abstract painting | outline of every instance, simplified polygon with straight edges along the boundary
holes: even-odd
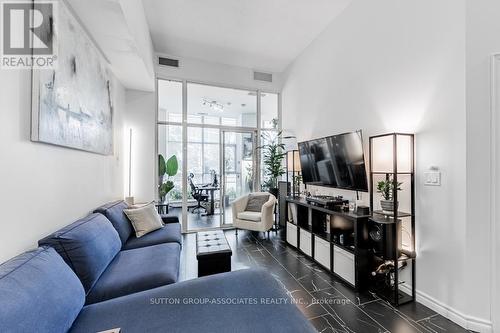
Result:
[[[102,154],[109,155],[113,154],[113,119],[112,76],[107,62],[75,17],[64,1],[59,1],[58,16],[53,19],[55,44],[58,48],[57,55],[57,66],[53,69],[33,69],[32,124],[31,140]]]

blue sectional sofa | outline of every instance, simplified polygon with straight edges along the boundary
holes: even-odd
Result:
[[[162,215],[162,219],[165,225],[164,228],[155,231],[138,238],[136,237],[132,226],[125,214],[123,213],[123,209],[127,208],[127,204],[123,201],[117,201],[102,206],[94,210],[94,213],[99,213],[105,216],[110,221],[120,237],[122,244],[122,250],[134,249],[141,247],[166,243],[177,243],[182,246],[181,227],[177,217],[174,216]]]
[[[209,276],[165,286],[85,306],[85,290],[79,279],[52,247],[40,247],[35,250],[20,255],[0,266],[0,332],[37,332],[41,333],[76,332],[97,332],[111,329],[120,328],[122,333],[149,332],[299,332],[316,332],[297,308],[274,278],[266,272],[259,270],[244,270]]]
[[[249,332],[271,331],[276,332],[315,332],[312,327],[274,278],[264,271],[245,270],[227,273],[176,283],[178,279],[181,244],[180,226],[176,218],[164,217],[165,227],[140,238],[135,237],[123,210],[126,206],[122,201],[99,207],[96,212],[65,227],[41,240],[37,249],[22,254],[0,265],[0,332],[97,332],[120,327],[122,333],[135,332],[205,332]]]
[[[114,204],[112,213],[106,212],[113,220],[108,220],[105,215],[98,213],[91,214],[61,229],[39,241],[39,246],[49,246],[54,248],[80,279],[86,293],[86,305],[149,289],[177,282],[179,273],[181,247],[179,243],[181,238],[180,228],[171,230],[164,227],[138,239],[124,232],[128,224],[132,233],[133,230],[131,224],[123,212],[127,204]],[[166,233],[165,231],[172,233],[168,241],[151,243],[142,241],[142,238],[149,235]],[[142,246],[130,249],[126,247],[129,239],[132,241],[139,240],[134,244]]]

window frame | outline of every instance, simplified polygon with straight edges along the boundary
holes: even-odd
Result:
[[[181,173],[182,184],[187,184],[187,148],[188,140],[187,133],[189,127],[198,127],[202,128],[202,137],[204,134],[203,129],[208,128],[217,129],[221,131],[256,131],[256,147],[261,146],[261,137],[262,131],[274,131],[278,133],[282,131],[282,95],[281,91],[272,89],[264,89],[234,85],[227,85],[218,83],[184,79],[160,75],[157,75],[155,79],[155,140],[154,161],[156,161],[158,155],[159,125],[176,125],[182,127],[182,162]],[[222,116],[218,125],[190,123],[187,120],[188,115],[187,100],[187,88],[189,83],[231,89],[243,90],[256,93],[256,101],[257,105],[256,114],[256,127],[248,127],[223,125]],[[159,120],[159,81],[170,81],[182,83],[182,122],[172,122],[168,120],[162,121]],[[273,129],[263,128],[261,113],[262,103],[261,94],[277,94],[278,98],[278,129]],[[187,229],[187,201],[188,191],[187,186],[182,186],[182,232],[194,232]],[[260,190],[262,177],[261,172],[261,154],[257,152],[255,162],[256,178],[255,187]],[[155,179],[155,200],[158,200],[157,181]],[[158,163],[154,163],[154,175],[158,175]],[[202,231],[203,229],[197,230],[195,231]],[[221,223],[220,227],[224,227]]]

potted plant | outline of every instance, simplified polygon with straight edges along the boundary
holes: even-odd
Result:
[[[251,164],[247,164],[245,168],[246,174],[245,178],[246,190],[247,188],[250,192],[253,191],[253,186],[254,178],[253,180],[254,175],[253,170],[253,165]]]
[[[292,176],[293,186],[295,193],[293,193],[293,195],[300,194],[300,186],[302,182],[302,177],[299,173],[298,175],[294,175]]]
[[[158,186],[159,194],[159,198],[161,203],[165,202],[166,197],[169,192],[173,189],[175,185],[171,179],[173,177],[177,174],[178,170],[178,162],[177,157],[173,154],[166,162],[163,155],[159,154],[158,166],[159,178]]]
[[[268,143],[256,148],[263,151],[263,157],[262,161],[264,166],[264,170],[266,178],[262,187],[265,190],[267,190],[276,197],[278,196],[278,180],[285,172],[283,165],[283,160],[286,154],[284,144],[280,143],[281,133],[280,131],[275,138],[272,138],[270,134],[266,132],[262,135],[263,141]]]
[[[401,187],[402,183],[400,182],[395,182],[389,178],[383,181],[379,181],[377,184],[377,192],[381,194],[383,198],[380,202],[383,211],[388,212],[393,212],[395,207],[398,208],[398,202],[394,205],[393,195],[395,191],[401,191]]]

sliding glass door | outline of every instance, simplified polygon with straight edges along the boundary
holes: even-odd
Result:
[[[222,133],[222,167],[223,219],[223,225],[228,225],[232,224],[232,202],[237,198],[253,191],[256,187],[256,183],[254,175],[255,171],[256,159],[255,149],[256,145],[256,131],[236,131],[224,130]]]
[[[186,147],[187,153],[187,211],[186,217],[188,230],[194,230],[214,228],[220,226],[221,212],[220,197],[220,130],[217,128],[198,126],[188,126]]]

